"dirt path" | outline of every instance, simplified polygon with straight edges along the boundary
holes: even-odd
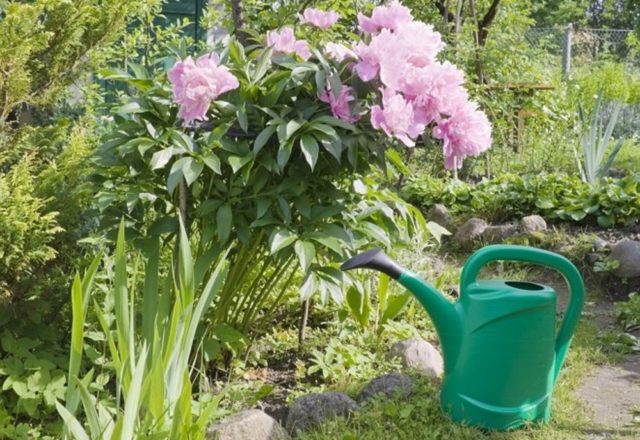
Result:
[[[640,439],[640,365],[640,354],[625,356],[622,362],[611,365],[602,365],[596,366],[577,391],[578,396],[583,400],[592,411],[593,417],[593,428],[587,432],[586,438],[593,440],[616,439]],[[585,305],[585,315],[591,317],[601,330],[615,330],[615,321],[612,304],[606,301],[591,302]]]
[[[578,396],[592,412],[592,425],[585,432],[585,438],[589,440],[632,439],[640,439],[640,354],[626,355],[622,360],[611,364],[597,365],[584,381],[577,391]],[[604,298],[593,298],[590,294],[584,308],[582,319],[590,320],[603,332],[619,332],[620,330],[616,323],[614,309],[612,301]],[[558,291],[558,312],[564,311],[568,301],[568,293],[562,279],[554,273],[545,272],[543,278]]]

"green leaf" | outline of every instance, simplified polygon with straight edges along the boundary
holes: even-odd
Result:
[[[236,114],[237,119],[239,124],[241,128],[245,133],[248,132],[248,120],[245,106],[243,105],[237,109]]]
[[[363,328],[367,327],[369,323],[371,309],[368,292],[361,293],[358,289],[351,285],[347,292],[346,298],[347,304],[359,325]]]
[[[216,155],[212,153],[212,154],[203,158],[202,159],[205,165],[217,174],[221,176],[221,164],[220,160]]]
[[[163,168],[169,161],[174,153],[174,147],[168,147],[153,154],[150,162],[152,171],[159,168]]]
[[[83,428],[79,421],[62,405],[56,401],[56,408],[62,419],[63,419],[64,423],[71,433],[76,440],[90,440],[89,436]]]
[[[383,313],[379,324],[382,326],[388,322],[393,319],[398,315],[411,299],[411,295],[408,293],[404,293],[404,294],[393,296],[388,299],[388,303],[386,308]]]
[[[204,164],[198,162],[192,158],[189,157],[184,163],[182,167],[182,170],[187,186],[190,186],[198,177],[204,168]]]
[[[271,63],[270,59],[273,52],[273,48],[269,47],[263,50],[259,56],[256,61],[256,66],[252,81],[256,83],[262,79],[268,70]]]
[[[451,232],[450,232],[445,228],[437,223],[430,221],[428,222],[427,223],[427,228],[432,235],[437,241],[439,244],[441,241],[441,239],[443,235],[451,235]]]
[[[231,207],[228,203],[224,203],[218,210],[216,216],[217,233],[219,240],[223,243],[227,241],[230,235],[232,226],[232,211]]]
[[[277,155],[277,162],[280,169],[284,169],[290,158],[292,150],[292,145],[289,141],[285,143],[280,145]]]
[[[356,131],[356,127],[354,125],[332,116],[326,115],[322,115],[309,122],[313,123],[317,123],[321,123],[330,125],[335,127],[339,127],[351,131]]]
[[[275,132],[277,127],[274,125],[269,125],[260,132],[254,141],[254,145],[253,149],[254,155],[257,155],[259,151],[263,148],[271,137]]]
[[[253,157],[253,153],[250,153],[246,155],[241,157],[239,156],[229,156],[228,161],[229,165],[231,166],[234,173],[236,173],[245,165],[250,162]]]
[[[226,324],[218,324],[212,329],[212,334],[215,338],[224,343],[234,343],[244,340],[244,335],[240,332],[234,328]]]
[[[301,149],[305,158],[311,169],[313,171],[317,162],[319,154],[319,148],[318,144],[316,140],[312,135],[304,134],[300,139],[300,143]]]
[[[130,101],[117,109],[115,113],[123,114],[134,113],[138,113],[145,110],[141,107],[139,102],[135,101]]]
[[[301,301],[304,301],[310,298],[315,292],[317,288],[317,281],[316,277],[314,273],[310,272],[305,279],[300,289]]]
[[[297,235],[288,230],[284,229],[281,229],[272,233],[270,240],[270,252],[272,255],[292,244],[298,239]]]
[[[285,135],[285,141],[290,139],[293,134],[301,128],[304,124],[304,122],[302,122],[295,120],[291,120],[286,124]]]
[[[294,248],[298,258],[301,268],[303,272],[307,272],[307,271],[315,259],[316,253],[315,247],[312,242],[300,240],[295,242]]]
[[[256,219],[259,219],[263,217],[269,208],[271,204],[271,200],[266,198],[259,198],[256,202]]]

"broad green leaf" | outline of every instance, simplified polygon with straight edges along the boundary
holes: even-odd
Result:
[[[199,176],[204,168],[204,164],[198,162],[192,158],[188,157],[183,165],[182,170],[187,186],[190,186]]]
[[[316,140],[313,136],[307,134],[303,134],[300,139],[300,143],[301,149],[305,158],[311,169],[314,170],[316,164],[318,159],[319,153],[319,148],[318,144]]]
[[[253,156],[250,152],[249,154],[241,157],[239,156],[229,156],[228,161],[229,165],[231,166],[234,173],[236,173],[245,165],[250,162],[253,157]]]
[[[301,268],[303,272],[307,272],[307,271],[315,259],[316,253],[315,247],[312,242],[299,240],[295,242],[294,248],[298,258]]]
[[[220,159],[213,153],[208,156],[202,158],[203,161],[205,165],[217,174],[219,175],[222,173],[221,170],[221,164]]]
[[[150,162],[152,170],[162,168],[169,162],[172,157],[174,153],[174,147],[168,147],[153,154]]]
[[[386,309],[383,312],[379,325],[383,325],[396,317],[402,310],[411,299],[411,296],[408,292],[403,294],[389,297]]]
[[[358,323],[362,328],[366,328],[369,322],[371,310],[369,296],[367,290],[363,293],[359,291],[356,287],[352,286],[347,290],[346,298],[347,304],[352,312]]]
[[[306,277],[300,289],[301,297],[301,301],[304,301],[310,298],[315,292],[317,288],[317,282],[316,277],[314,273],[310,272]]]
[[[254,142],[253,152],[257,157],[258,152],[263,148],[271,137],[275,132],[277,127],[274,125],[269,125],[260,132],[256,138]]]
[[[270,240],[270,252],[272,255],[292,244],[298,239],[297,235],[290,231],[285,229],[280,229],[272,234]]]

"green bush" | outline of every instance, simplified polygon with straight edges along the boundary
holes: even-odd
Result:
[[[618,179],[612,178],[604,178],[600,186],[595,187],[583,182],[577,177],[560,174],[551,174],[520,176],[507,174],[493,179],[474,184],[451,180],[447,181],[429,177],[420,177],[414,179],[401,190],[404,198],[425,210],[437,203],[445,204],[453,213],[468,216],[479,216],[492,221],[507,221],[531,214],[540,214],[551,220],[596,224],[607,227],[637,222],[640,215],[640,175],[637,174]]]
[[[56,222],[57,212],[45,212],[46,201],[35,194],[35,178],[32,173],[33,159],[28,155],[23,161],[14,167],[5,175],[0,174],[0,300],[15,299],[16,293],[15,289],[20,282],[34,274],[43,264],[56,256],[56,252],[50,245],[55,235],[62,230]]]

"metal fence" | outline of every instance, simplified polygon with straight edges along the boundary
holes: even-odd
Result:
[[[166,18],[159,18],[159,24],[170,24],[182,19],[188,19],[190,23],[184,30],[185,34],[192,37],[197,41],[206,38],[206,29],[202,29],[200,21],[207,0],[173,0],[167,2],[163,7],[162,15]]]
[[[564,74],[569,74],[573,66],[588,65],[599,60],[608,59],[630,63],[634,61],[629,56],[631,49],[628,43],[628,37],[634,31],[626,29],[583,29],[568,25],[565,29],[557,28],[532,28],[526,31],[525,38],[533,46],[544,50],[549,53],[560,57],[560,67]]]

